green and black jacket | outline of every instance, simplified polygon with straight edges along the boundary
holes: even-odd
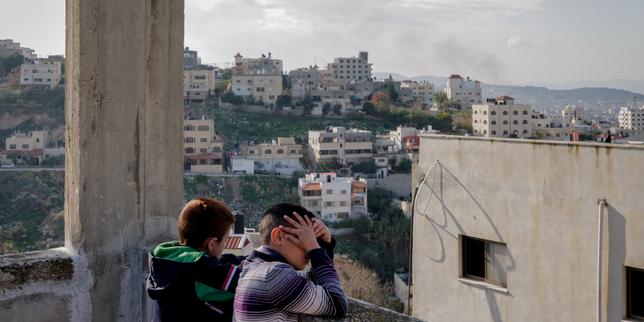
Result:
[[[159,244],[150,254],[149,264],[150,274],[147,281],[147,290],[149,295],[154,301],[154,316],[152,321],[232,321],[232,306],[239,276],[237,267],[244,258],[225,254],[219,259],[187,246],[183,246],[176,241]]]

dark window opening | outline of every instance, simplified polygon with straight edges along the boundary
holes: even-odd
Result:
[[[467,277],[472,277],[480,279],[485,279],[485,242],[481,240],[469,238],[470,237],[463,237],[463,275]]]
[[[644,320],[644,270],[628,267],[627,268],[627,309],[629,318],[635,318],[639,320]]]

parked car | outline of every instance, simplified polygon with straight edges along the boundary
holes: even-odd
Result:
[[[2,163],[0,166],[0,168],[4,168],[2,169],[9,168],[14,168],[16,167],[14,163]]]

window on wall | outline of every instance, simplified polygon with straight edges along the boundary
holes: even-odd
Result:
[[[639,321],[644,321],[644,270],[642,269],[628,267],[626,268],[627,282],[627,317],[635,319]]]
[[[506,265],[508,254],[506,245],[501,243],[465,236],[461,235],[461,257],[462,269],[461,277],[464,278],[488,283],[503,287],[507,287]]]

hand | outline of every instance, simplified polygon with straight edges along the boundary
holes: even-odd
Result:
[[[280,224],[279,228],[285,232],[285,238],[308,253],[312,250],[320,247],[316,239],[316,235],[311,220],[305,215],[303,219],[299,214],[293,212],[294,219],[284,215],[284,219],[294,227],[286,227]]]
[[[316,237],[319,238],[328,243],[331,243],[331,233],[327,226],[325,225],[323,221],[317,218],[313,218],[312,221],[313,223],[313,227]]]

